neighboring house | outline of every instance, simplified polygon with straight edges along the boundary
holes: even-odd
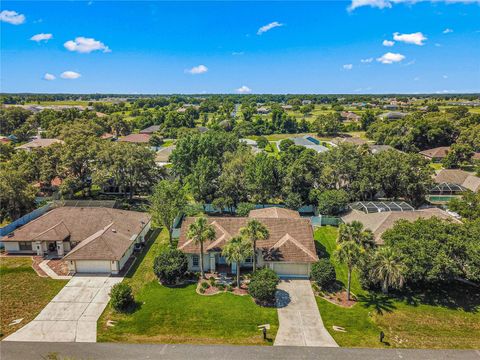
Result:
[[[353,112],[349,111],[342,111],[341,114],[342,119],[346,121],[356,122],[360,121],[361,117],[361,116]]]
[[[353,136],[355,137],[337,137],[332,139],[332,143],[336,145],[346,144],[350,144],[360,146],[368,143],[368,141],[364,139],[357,137]]]
[[[434,182],[439,185],[434,187],[431,191],[432,194],[453,194],[462,192],[468,189],[474,192],[480,191],[480,178],[471,173],[458,169],[442,169],[436,174],[434,178]]]
[[[160,125],[153,125],[151,126],[146,128],[140,131],[140,134],[148,134],[150,135],[160,130]]]
[[[155,159],[155,163],[159,166],[164,166],[170,164],[170,157],[173,151],[177,147],[174,145],[170,146],[161,148],[156,153]]]
[[[114,140],[115,136],[114,134],[109,133],[105,132],[107,133],[103,133],[100,137],[100,139],[105,140]]]
[[[270,237],[266,240],[257,241],[257,257],[259,266],[271,268],[279,275],[297,277],[309,277],[311,264],[318,260],[314,242],[312,225],[309,219],[301,218],[298,212],[282,208],[272,207],[250,211],[249,217],[207,217],[208,221],[215,230],[216,237],[214,241],[204,243],[204,256],[203,261],[205,270],[212,272],[231,272],[235,273],[237,264],[228,265],[221,253],[224,246],[231,238],[238,235],[241,228],[246,226],[250,219],[255,218],[267,227]],[[188,260],[188,270],[193,271],[199,271],[200,247],[186,237],[189,226],[196,218],[188,217],[183,221],[180,234],[178,248],[187,254]],[[252,259],[248,259],[239,266],[252,268]]]
[[[388,105],[384,105],[383,108],[383,109],[388,110],[396,110],[398,109],[398,105],[394,104],[386,104]]]
[[[8,254],[32,254],[40,256],[63,257],[71,273],[109,273],[115,274],[122,270],[132,253],[135,243],[143,242],[146,234],[150,227],[150,216],[146,213],[99,207],[59,207],[49,211],[43,215],[8,234],[1,239]]]
[[[257,141],[251,139],[245,138],[243,138],[239,140],[240,142],[244,143],[250,147],[251,147],[252,150],[254,154],[255,154],[259,153],[263,151],[262,149],[258,148],[258,144]],[[272,146],[276,146],[276,144],[272,144]]]
[[[296,137],[290,138],[294,143],[294,144],[298,146],[302,146],[306,148],[311,149],[319,153],[323,152],[328,151],[328,148],[320,144],[319,140],[318,140],[311,136],[307,135],[306,135],[302,137]]]
[[[293,106],[291,105],[283,105],[281,106],[283,110],[288,111],[292,110]]]
[[[445,211],[438,208],[429,208],[425,209],[410,211],[386,211],[366,213],[366,212],[358,210],[353,210],[341,218],[344,223],[350,223],[354,221],[358,221],[362,223],[366,229],[372,230],[376,244],[383,244],[382,235],[385,231],[392,228],[398,220],[403,220],[414,221],[421,218],[428,219],[434,217],[459,223],[460,221],[456,219]]]
[[[25,144],[19,146],[14,149],[19,150],[21,150],[32,151],[33,149],[47,147],[51,145],[57,143],[61,143],[63,145],[64,141],[57,139],[35,139]]]
[[[269,109],[265,107],[260,107],[258,108],[257,109],[257,113],[262,114],[266,114],[270,113],[270,109]]]
[[[7,137],[5,136],[0,136],[0,143],[10,143],[11,141],[12,140]]]
[[[395,120],[402,119],[408,114],[406,114],[402,112],[395,111],[391,111],[380,115],[378,116],[383,120]]]
[[[379,145],[369,144],[368,146],[372,154],[375,154],[390,150],[393,150],[400,151],[396,149],[389,145]]]
[[[302,100],[302,105],[308,105],[312,104],[312,101],[310,100]]]
[[[147,134],[142,134],[138,133],[140,134],[130,134],[126,136],[119,138],[119,140],[117,141],[124,142],[128,142],[132,143],[145,144],[149,143],[149,142],[151,135]]]
[[[447,155],[451,147],[447,146],[443,146],[445,147],[440,147],[424,150],[418,153],[425,157],[433,162],[442,162]],[[480,160],[480,153],[474,153],[472,157],[473,160]]]

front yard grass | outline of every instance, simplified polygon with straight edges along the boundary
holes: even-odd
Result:
[[[262,345],[272,344],[278,327],[277,309],[273,308],[264,308],[255,304],[250,296],[239,296],[228,293],[224,293],[211,296],[203,296],[196,293],[196,284],[173,288],[166,287],[159,284],[153,272],[153,260],[162,248],[168,246],[168,236],[164,229],[148,247],[134,269],[127,276],[124,281],[132,287],[135,298],[139,305],[138,309],[130,314],[118,314],[109,305],[98,321],[98,331],[97,340],[104,342],[159,343],[235,344]],[[273,340],[267,342],[263,342],[262,333],[258,331],[257,326],[266,323],[272,324],[267,336]],[[107,326],[108,319],[114,321],[114,326]]]
[[[0,259],[0,339],[14,332],[35,318],[38,314],[48,303],[63,287],[68,282],[65,280],[56,280],[49,278],[39,277],[32,267],[32,259],[29,257],[6,257],[2,256]],[[9,326],[13,320],[23,318],[20,324]]]
[[[362,289],[358,280],[358,275],[354,272],[352,278],[352,291],[358,298],[359,302],[350,308],[343,308],[327,301],[321,297],[317,297],[317,303],[323,320],[327,329],[340,346],[353,347],[431,348],[480,348],[480,292],[477,288],[457,283],[452,285],[445,289],[424,290],[424,293],[408,293],[388,297],[378,293],[366,291]],[[329,226],[318,228],[315,232],[316,245],[321,257],[330,257],[337,273],[337,279],[346,285],[346,267],[331,258],[335,247],[337,232],[337,228]],[[379,334],[382,330],[385,334],[385,344],[379,343]],[[346,332],[338,332],[333,330],[332,325],[344,327]]]

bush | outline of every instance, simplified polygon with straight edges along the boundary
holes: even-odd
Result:
[[[253,274],[248,287],[249,292],[251,296],[261,303],[273,303],[275,299],[275,294],[279,280],[278,275],[272,270],[267,268],[263,268],[265,269],[258,270]]]
[[[215,286],[216,282],[215,278],[213,277],[212,276],[209,280],[209,282],[211,286]]]
[[[290,139],[285,139],[281,141],[279,145],[280,150],[284,152],[285,151],[287,151],[291,146],[295,145],[294,141]]]
[[[210,285],[206,282],[202,282],[201,284],[201,288],[206,289],[210,287]]]
[[[113,286],[110,293],[112,307],[117,311],[122,312],[127,310],[130,306],[134,304],[134,298],[132,292],[132,290],[130,286],[124,283],[118,283]]]
[[[250,203],[246,203],[244,202],[238,204],[236,212],[238,216],[244,217],[248,216],[249,212],[254,209],[255,209],[255,205]]]
[[[219,284],[218,283],[217,288],[221,291],[225,290],[225,285],[223,284]]]
[[[328,259],[321,259],[312,265],[311,272],[311,279],[314,280],[319,287],[323,288],[328,285],[333,283],[336,279],[336,273],[334,267]]]
[[[167,284],[174,284],[187,273],[188,261],[186,255],[181,251],[177,249],[169,249],[171,248],[165,250],[156,257],[154,261],[154,272],[161,282]]]
[[[269,142],[267,138],[263,136],[260,136],[257,140],[257,144],[258,148],[263,149],[269,144]]]
[[[227,287],[227,291],[231,292],[232,290],[233,292],[233,288],[232,285],[228,285]]]
[[[200,288],[199,291],[202,295],[203,294],[205,293],[205,289],[204,288]]]

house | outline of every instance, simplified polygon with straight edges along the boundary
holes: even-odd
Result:
[[[6,144],[11,142],[11,139],[7,138],[9,137],[4,136],[0,136],[0,143],[2,143]]]
[[[476,192],[480,191],[480,178],[471,173],[458,169],[442,169],[436,174],[434,178],[434,182],[438,185],[433,188],[431,192],[433,194],[451,194],[458,193],[462,192],[466,190],[470,190]]]
[[[140,131],[140,134],[149,134],[149,135],[154,133],[160,130],[160,125],[152,125]]]
[[[426,209],[407,211],[390,211],[370,212],[370,213],[355,209],[341,218],[344,223],[350,223],[354,221],[358,221],[362,223],[366,229],[372,230],[376,244],[383,244],[382,235],[385,231],[392,228],[398,220],[414,221],[421,218],[428,219],[434,217],[459,223],[460,221],[456,219],[444,210],[437,208],[426,208]]]
[[[107,132],[103,133],[100,137],[100,139],[105,140],[109,140],[113,141],[115,139],[115,135]]]
[[[391,112],[384,113],[378,116],[383,120],[397,120],[402,119],[408,114],[406,114],[402,112],[395,111],[391,111]]]
[[[155,163],[159,166],[164,166],[170,164],[170,157],[173,151],[174,151],[176,147],[177,146],[173,145],[172,146],[164,147],[160,149],[160,150],[156,152],[155,161]]]
[[[360,121],[361,117],[361,116],[353,112],[349,111],[342,111],[341,114],[342,119],[346,121],[356,122]]]
[[[269,232],[269,239],[257,241],[257,251],[258,267],[269,267],[281,276],[302,277],[309,277],[311,264],[318,260],[314,242],[312,226],[309,219],[301,218],[298,212],[281,208],[271,207],[251,211],[248,217],[207,217],[208,222],[215,229],[215,240],[204,243],[204,254],[203,261],[205,270],[212,272],[231,272],[235,273],[237,264],[228,265],[221,253],[224,246],[231,238],[238,235],[241,228],[246,226],[250,219],[256,219],[266,226]],[[194,222],[196,218],[188,217],[182,223],[178,245],[178,249],[186,253],[188,260],[188,270],[193,271],[199,271],[200,253],[200,247],[187,237],[189,225]],[[247,268],[252,268],[252,259],[248,259],[239,266]]]
[[[291,111],[293,107],[292,105],[283,105],[281,106],[283,110],[287,111]]]
[[[262,106],[262,107],[257,108],[257,113],[262,114],[266,114],[270,113],[270,109],[267,108]]]
[[[32,151],[33,149],[47,147],[53,144],[58,143],[64,144],[64,141],[57,139],[42,139],[38,138],[40,139],[35,139],[25,144],[16,147],[15,149],[18,150]]]
[[[380,153],[386,151],[391,150],[400,151],[396,149],[389,145],[379,145],[369,144],[368,146],[371,153],[374,154]]]
[[[398,105],[394,104],[386,104],[388,105],[384,105],[383,108],[383,109],[388,110],[396,110],[398,109]]]
[[[73,273],[110,273],[115,274],[121,271],[132,254],[135,243],[143,242],[150,227],[150,216],[146,213],[99,207],[69,207],[65,206],[52,209],[43,215],[15,230],[1,239],[8,254],[31,254],[40,256],[59,257],[67,261],[68,269]]]
[[[310,100],[302,100],[302,105],[308,105],[312,104],[312,101]]]
[[[257,141],[251,139],[245,138],[243,138],[239,140],[240,142],[245,144],[251,148],[253,153],[256,154],[264,151],[258,147],[258,145]]]
[[[433,162],[442,162],[443,160],[447,155],[451,147],[447,146],[442,146],[444,147],[440,147],[424,150],[418,153],[425,157]],[[473,154],[472,159],[475,160],[480,160],[480,152],[479,154],[478,152]]]
[[[352,136],[354,137],[336,137],[332,139],[332,143],[336,145],[346,144],[350,144],[360,146],[368,143],[368,141],[359,137],[358,137]]]
[[[318,140],[311,136],[307,135],[306,135],[302,137],[296,137],[290,138],[294,143],[295,145],[304,147],[315,151],[318,153],[328,151],[328,148],[320,144],[319,140]]]
[[[140,134],[130,134],[126,136],[120,138],[118,141],[123,142],[127,142],[141,144],[148,144],[151,136],[150,134],[142,134],[138,133]]]

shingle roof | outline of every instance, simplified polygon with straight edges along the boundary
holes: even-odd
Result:
[[[148,143],[150,139],[150,135],[148,134],[130,134],[126,136],[119,139],[118,141],[124,142],[139,143]]]
[[[460,221],[456,219],[443,210],[438,208],[428,208],[422,210],[399,212],[385,212],[367,213],[357,210],[353,210],[341,218],[346,223],[350,223],[354,221],[358,221],[362,223],[366,229],[369,229],[373,232],[375,240],[378,244],[382,244],[384,242],[381,238],[382,234],[387,230],[393,227],[398,220],[402,220],[414,221],[420,218],[428,219],[432,217],[437,217],[441,219],[448,219],[458,223]]]
[[[367,140],[357,137],[353,136],[355,137],[337,137],[333,139],[332,140],[333,143],[339,145],[344,143],[349,144],[358,145],[362,145],[368,143]]]
[[[55,143],[65,143],[61,140],[57,139],[35,139],[25,144],[16,147],[16,149],[29,149],[49,146]]]
[[[169,162],[169,160],[170,156],[175,148],[175,144],[171,146],[165,147],[160,149],[156,154],[155,161],[158,162],[164,163]]]
[[[300,218],[300,214],[296,211],[288,209],[277,207],[270,207],[266,208],[256,209],[250,211],[249,216],[251,218]]]
[[[125,252],[131,244],[134,236],[136,237],[150,220],[150,216],[145,213],[99,207],[60,207],[49,211],[38,218],[17,229],[12,233],[2,238],[3,242],[16,241],[32,241],[41,240],[58,241],[68,239],[74,243],[80,243],[67,256],[71,259],[89,259],[118,260]],[[88,239],[89,243],[82,243]]]
[[[445,146],[447,147],[440,147],[424,150],[420,152],[419,153],[424,156],[430,158],[444,158],[447,154],[450,148],[451,147]]]
[[[461,185],[465,188],[475,192],[480,190],[480,178],[468,172],[458,169],[442,169],[435,175],[434,181],[439,184],[445,183]]]
[[[318,260],[316,253],[311,224],[308,219],[294,218],[257,218],[269,229],[269,239],[257,241],[257,247],[262,250],[265,260],[272,261],[299,262],[314,262]],[[220,251],[223,247],[233,236],[237,236],[241,228],[247,225],[249,218],[208,217],[208,222],[214,227],[216,235],[216,240],[204,244],[205,251]],[[194,222],[196,218],[188,217],[182,223],[178,248],[187,253],[200,253],[200,247],[187,238],[186,235],[190,224]]]
[[[141,134],[152,134],[160,130],[160,125],[153,125],[151,126],[146,128],[140,131]]]

